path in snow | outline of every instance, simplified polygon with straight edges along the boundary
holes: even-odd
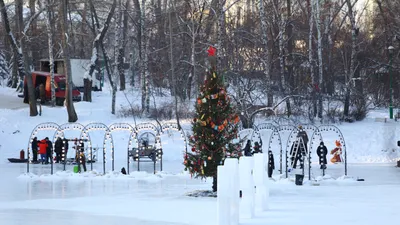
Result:
[[[24,104],[22,98],[17,97],[17,93],[15,93],[15,96],[12,96],[0,93],[0,109],[19,109],[28,107],[28,104]]]

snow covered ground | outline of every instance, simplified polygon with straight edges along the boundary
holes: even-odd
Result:
[[[111,167],[108,160],[106,175],[102,175],[102,163],[94,163],[94,171],[81,174],[72,174],[72,166],[68,165],[66,172],[62,172],[62,165],[54,165],[55,174],[50,176],[50,165],[31,165],[30,174],[26,174],[26,164],[16,164],[8,163],[7,158],[18,157],[20,149],[26,149],[32,129],[39,123],[48,122],[65,123],[67,118],[65,109],[44,107],[43,116],[30,118],[27,108],[17,109],[0,109],[0,176],[3,181],[0,186],[0,224],[14,225],[21,224],[51,224],[64,225],[71,224],[104,225],[117,224],[174,225],[191,224],[195,225],[216,224],[217,213],[216,199],[186,197],[187,193],[196,190],[211,189],[211,180],[199,180],[193,179],[183,171],[182,156],[184,150],[183,140],[177,132],[169,133],[162,136],[163,148],[165,155],[163,166],[164,171],[152,174],[152,163],[142,164],[141,171],[137,172],[137,164],[131,164],[129,176],[118,173],[122,166],[126,166],[126,149],[129,133],[121,131],[113,134],[115,145],[115,172],[111,172]],[[282,179],[276,171],[274,177],[276,181],[271,183],[270,210],[263,212],[257,211],[254,219],[240,219],[240,225],[274,224],[285,225],[300,224],[315,225],[319,224],[370,225],[393,223],[398,220],[398,209],[400,181],[400,168],[396,168],[394,162],[400,155],[396,144],[400,137],[398,122],[375,122],[375,118],[385,117],[388,112],[376,110],[370,113],[368,118],[362,122],[338,125],[345,138],[349,160],[348,175],[355,179],[343,178],[344,170],[342,165],[328,165],[327,176],[318,182],[319,186],[314,186],[307,180],[303,186],[296,186],[291,179]],[[93,97],[94,103],[82,102],[75,104],[80,123],[101,122],[109,125],[116,122],[134,123],[133,119],[119,118],[110,114],[110,102],[109,93],[96,92]],[[328,150],[332,149],[338,134],[328,132],[323,134]],[[93,146],[102,146],[102,134],[93,132]],[[117,108],[127,105],[124,94],[118,93]],[[53,134],[48,131],[42,131],[37,135],[43,138]],[[11,89],[0,88],[3,95],[11,96]],[[78,135],[77,131],[69,131],[66,136],[73,137]],[[316,178],[320,172],[313,163],[313,173]],[[12,100],[0,98],[1,105],[8,105],[3,102]],[[139,101],[139,96],[131,93],[138,99],[131,98],[133,102]],[[354,181],[361,177],[366,181]],[[145,121],[138,119],[137,123]]]

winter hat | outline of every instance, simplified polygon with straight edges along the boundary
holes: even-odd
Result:
[[[324,145],[324,142],[320,142],[320,145]]]

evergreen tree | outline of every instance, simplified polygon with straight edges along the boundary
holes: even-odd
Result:
[[[218,74],[216,70],[216,59],[215,57],[216,49],[211,46],[208,50],[208,55],[211,69],[207,72],[204,83],[201,87],[200,93],[196,102],[196,114],[192,124],[193,135],[189,141],[192,148],[185,156],[184,164],[186,169],[197,178],[213,177],[213,184],[212,188],[214,192],[217,191],[217,166],[223,164],[224,158],[231,157],[240,157],[240,143],[234,144],[230,142],[237,137],[239,117],[235,114],[235,110],[231,103],[222,79]]]

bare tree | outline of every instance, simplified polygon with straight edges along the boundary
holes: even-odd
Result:
[[[91,97],[92,83],[93,74],[96,69],[99,70],[100,66],[99,59],[100,55],[99,53],[101,50],[101,46],[103,42],[110,25],[116,6],[116,0],[114,0],[109,12],[108,13],[105,21],[102,27],[100,27],[98,15],[92,0],[89,0],[90,10],[91,10],[94,24],[93,25],[92,31],[95,37],[93,41],[92,53],[91,62],[87,76],[84,77],[84,101],[92,101]]]
[[[45,0],[42,4],[39,0],[39,4],[47,6],[46,7],[46,17],[45,15],[46,21],[46,30],[48,38],[48,42],[49,62],[50,66],[51,86],[51,104],[54,108],[56,101],[55,91],[54,72],[54,57],[53,48],[54,50],[53,42],[53,38],[54,34],[52,12],[53,14],[53,7],[54,1],[50,0]]]
[[[316,93],[317,89],[316,86],[316,82],[314,68],[314,58],[313,54],[314,48],[313,50],[314,32],[314,24],[315,16],[314,18],[315,8],[315,4],[313,0],[307,0],[308,9],[309,25],[308,47],[308,56],[311,80],[313,90],[312,88],[313,114],[314,118],[317,114],[317,106]]]
[[[19,71],[21,77],[25,77],[27,82],[27,89],[29,90],[25,91],[25,95],[29,95],[30,115],[31,116],[37,116],[38,114],[36,103],[36,98],[34,90],[33,82],[32,77],[30,73],[26,73],[23,54],[21,47],[18,44],[11,30],[6,8],[4,1],[5,0],[0,0],[0,7],[1,13],[4,23],[5,30],[9,38],[13,51],[18,54],[15,55],[18,67],[18,73]]]
[[[125,47],[127,39],[128,21],[128,9],[130,6],[130,0],[125,0],[125,2],[121,2],[121,7],[123,7],[123,9],[121,9],[121,16],[123,17],[120,21],[120,28],[122,35],[119,46],[118,53],[118,71],[120,83],[120,89],[121,91],[126,89],[126,80],[124,67],[124,63]]]
[[[320,4],[319,0],[315,0],[315,2],[316,8],[315,6],[316,13],[314,14],[315,18],[317,34],[317,40],[318,64],[318,85],[320,90],[318,93],[318,118],[322,118],[323,103],[322,100],[321,90],[323,82],[323,65],[322,50],[323,52],[322,42],[321,27]]]
[[[68,122],[76,122],[78,119],[78,117],[73,104],[72,94],[72,90],[73,86],[72,81],[71,68],[69,50],[68,22],[67,18],[68,8],[68,0],[62,0],[60,4],[60,11],[62,38],[62,47],[64,59],[65,72],[66,80],[66,97],[65,95],[66,101],[66,106],[68,114]]]
[[[178,106],[178,96],[177,92],[178,86],[175,71],[175,66],[173,54],[174,46],[172,34],[173,33],[172,26],[172,17],[171,15],[173,7],[173,3],[172,0],[169,0],[170,4],[169,3],[170,6],[168,14],[169,26],[169,36],[170,54],[171,70],[171,74],[173,82],[174,88],[173,86],[174,94],[173,92],[175,103],[175,114],[179,130],[180,129],[181,129],[179,117]]]
[[[141,43],[140,41],[141,49],[141,66],[140,71],[141,69],[141,73],[142,99],[142,111],[146,111],[146,113],[149,113],[150,100],[149,89],[149,82],[148,61],[148,48],[146,26],[146,1],[142,0],[141,5],[140,23],[141,35]]]
[[[267,83],[266,87],[268,91],[267,100],[267,106],[272,106],[273,102],[273,94],[271,86],[272,81],[271,72],[271,58],[272,60],[271,54],[268,47],[268,33],[267,18],[265,14],[264,0],[259,0],[259,13],[261,24],[260,22],[261,41],[263,49],[263,55],[262,59],[264,75],[267,82]]]

